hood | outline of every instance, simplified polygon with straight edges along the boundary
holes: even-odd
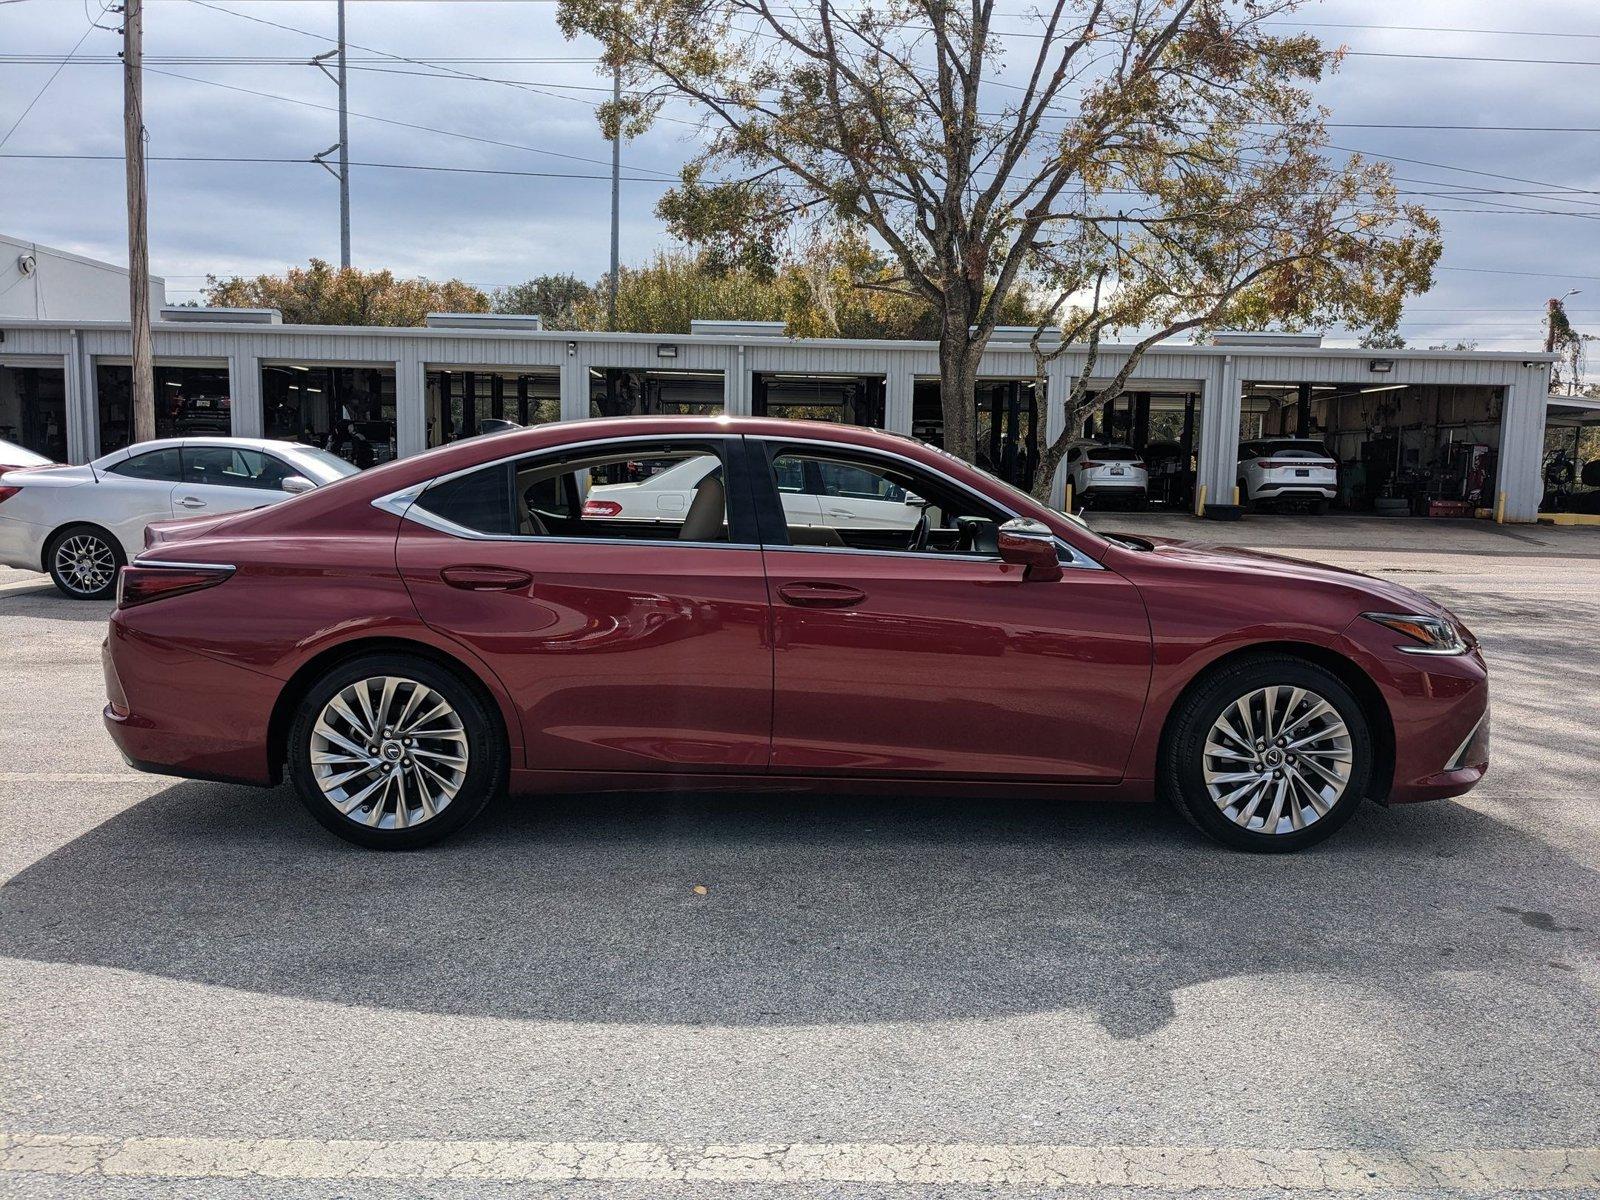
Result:
[[[1457,620],[1443,605],[1408,587],[1349,569],[1269,552],[1219,544],[1162,537],[1135,535],[1134,539],[1151,545],[1143,557],[1152,557],[1164,565],[1238,575],[1239,583],[1254,582],[1268,585],[1292,581],[1341,589],[1363,598],[1360,605],[1367,610],[1429,613]]]

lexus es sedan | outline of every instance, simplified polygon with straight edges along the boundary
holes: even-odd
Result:
[[[1489,724],[1485,664],[1473,636],[1443,606],[1396,584],[1290,559],[1175,540],[1101,535],[939,449],[879,431],[795,421],[666,417],[561,423],[452,444],[238,516],[152,525],[145,549],[124,570],[105,648],[106,726],[131,766],[160,773],[270,785],[287,776],[317,821],[347,839],[373,848],[417,848],[461,828],[501,791],[784,788],[1142,800],[1166,796],[1200,829],[1234,848],[1287,852],[1338,830],[1365,797],[1393,804],[1460,795],[1485,775]],[[782,482],[817,466],[863,472],[916,501],[914,524],[796,524],[783,502]],[[628,463],[708,459],[678,521],[616,522],[585,515],[590,489]]]
[[[142,548],[146,525],[176,517],[224,513],[265,506],[355,472],[356,468],[326,451],[292,442],[219,436],[154,440],[111,452],[84,465],[13,471],[0,475],[0,564],[49,573],[60,592],[73,599],[107,599],[115,593],[118,569]]]

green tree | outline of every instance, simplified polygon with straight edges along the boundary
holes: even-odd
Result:
[[[535,315],[540,317],[545,328],[557,330],[577,330],[577,312],[580,306],[593,300],[596,288],[572,274],[544,274],[518,284],[494,289],[491,297],[493,309],[496,313]]]
[[[220,278],[208,275],[203,292],[207,305],[279,308],[287,324],[399,326],[421,326],[428,312],[489,312],[489,298],[479,289],[459,280],[397,279],[390,270],[369,271],[333,268],[325,261],[313,258],[305,268],[291,267],[283,275]]]
[[[560,0],[563,31],[593,35],[606,47],[604,68],[620,67],[628,91],[600,114],[610,135],[638,133],[670,102],[688,101],[704,115],[707,137],[658,210],[675,233],[692,242],[730,246],[771,244],[800,225],[869,236],[893,264],[890,276],[866,282],[922,303],[937,319],[946,444],[970,458],[975,438],[974,385],[982,351],[1016,294],[1032,289],[1055,327],[1096,346],[1103,335],[1199,329],[1223,321],[1304,323],[1330,316],[1378,326],[1396,316],[1405,291],[1426,286],[1437,248],[1436,225],[1420,210],[1398,204],[1386,167],[1327,157],[1323,114],[1306,91],[1336,60],[1312,36],[1270,32],[1295,5],[1254,0],[1048,0],[1026,14],[1006,11],[1001,26],[1035,36],[1002,40],[992,0],[795,1],[775,8],[763,0]]]

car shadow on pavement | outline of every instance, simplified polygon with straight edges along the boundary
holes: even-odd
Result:
[[[347,847],[315,826],[289,794],[182,782],[127,810],[25,869],[0,891],[0,955],[111,968],[348,1005],[521,1019],[694,1024],[795,1024],[956,1019],[1073,1008],[1090,1013],[1115,1037],[1142,1037],[1172,1020],[1176,990],[1221,977],[1289,971],[1351,977],[1404,994],[1428,987],[1432,972],[1481,968],[1541,975],[1540,987],[1577,987],[1562,960],[1593,946],[1592,916],[1561,907],[1561,898],[1595,894],[1595,873],[1498,821],[1450,803],[1387,811],[1369,805],[1332,843],[1293,857],[1232,854],[1203,841],[1162,806],[706,794],[531,798],[504,802],[456,839],[422,853],[384,854]]]
[[[518,798],[502,804],[453,841],[417,854],[379,854],[338,843],[303,814],[292,794],[183,782],[123,812],[17,874],[0,892],[0,955],[99,966],[334,1003],[507,1018],[698,1024],[768,1024],[955,1019],[1068,1008],[1089,1011],[1114,1037],[1140,1037],[1171,1021],[1174,991],[1211,979],[1262,973],[1358,974],[1365,984],[1406,992],[1426,986],[1430,971],[1492,970],[1542,974],[1540,987],[1576,987],[1566,958],[1594,948],[1595,912],[1561,905],[1595,893],[1595,872],[1483,815],[1449,802],[1390,812],[1369,805],[1334,841],[1297,856],[1247,856],[1204,843],[1163,806],[755,795]]]

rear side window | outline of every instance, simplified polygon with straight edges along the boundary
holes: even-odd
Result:
[[[181,464],[180,451],[175,447],[137,454],[107,468],[107,472],[134,479],[173,482],[179,482],[181,475]]]
[[[513,496],[511,464],[499,464],[435,484],[426,490],[416,503],[429,512],[454,524],[476,532],[497,535],[510,535],[518,533]]]

